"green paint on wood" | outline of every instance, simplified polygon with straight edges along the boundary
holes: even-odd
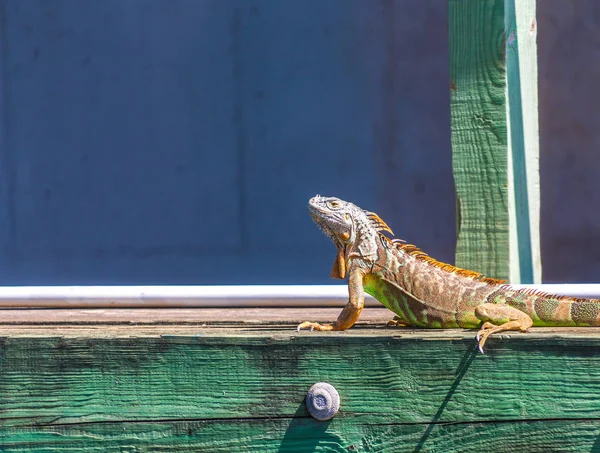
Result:
[[[201,421],[86,424],[50,427],[33,427],[27,430],[12,430],[2,443],[2,453],[33,452],[37,453],[92,452],[112,453],[135,452],[151,452],[264,453],[348,452],[439,453],[482,451],[501,453],[600,452],[600,422],[579,420],[537,421],[519,423],[489,422],[482,424],[447,424],[425,425],[370,424],[355,420],[334,420],[329,423],[317,422],[311,419],[264,419],[260,420],[229,420]]]
[[[491,277],[509,278],[509,229],[507,179],[507,141],[504,12],[504,0],[449,0],[450,73],[451,77],[451,122],[453,154],[453,167],[457,196],[459,223],[456,262],[457,266],[475,270]]]
[[[537,29],[535,0],[505,0],[506,59],[507,73],[509,129],[508,176],[510,229],[511,233],[510,280],[516,283],[541,283],[541,268],[539,222],[540,201],[539,178],[539,147],[537,85],[537,50],[536,43]]]
[[[458,266],[479,271],[486,275],[509,280],[514,283],[532,283],[541,281],[541,267],[539,237],[539,160],[537,106],[537,81],[535,0],[449,0],[449,24],[451,76],[451,108],[453,155],[453,167],[457,194],[458,222],[458,236],[456,262]]]
[[[427,331],[404,329],[355,329],[341,334],[258,329],[190,329],[190,335],[133,338],[126,335],[104,338],[81,336],[51,338],[22,336],[3,338],[0,345],[0,450],[9,452],[122,451],[298,452],[315,451],[443,451],[589,451],[600,445],[600,398],[596,398],[600,385],[600,337],[595,329],[578,330],[540,334],[541,330],[489,339],[486,356],[476,353],[473,331]],[[317,381],[329,381],[341,394],[341,410],[331,422],[317,422],[308,417],[303,402],[306,390]]]

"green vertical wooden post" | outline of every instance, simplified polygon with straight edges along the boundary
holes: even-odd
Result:
[[[506,81],[504,43],[504,0],[449,0],[449,19],[451,94],[451,114],[453,157],[453,167],[457,196],[459,220],[456,264],[460,267],[476,270],[493,277],[507,278],[509,270],[509,227],[507,184],[507,146]]]
[[[456,262],[458,266],[479,271],[489,276],[524,283],[538,281],[541,275],[539,257],[539,197],[536,193],[537,183],[537,97],[533,100],[533,92],[537,91],[535,65],[535,38],[520,57],[517,35],[520,29],[515,19],[528,5],[528,20],[535,19],[535,0],[491,0],[449,0],[450,73],[453,167],[457,196],[458,220],[458,236]],[[535,101],[535,108],[525,108],[531,101]],[[515,24],[512,29],[506,25]],[[526,82],[520,80],[525,76]]]

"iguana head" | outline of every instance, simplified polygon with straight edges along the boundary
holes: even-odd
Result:
[[[334,278],[345,278],[347,265],[346,250],[357,241],[357,238],[361,238],[364,245],[368,247],[368,239],[376,239],[383,230],[393,234],[390,228],[375,214],[362,209],[352,203],[333,197],[324,197],[317,195],[309,200],[309,211],[314,221],[320,228],[334,243],[338,251],[331,275]]]

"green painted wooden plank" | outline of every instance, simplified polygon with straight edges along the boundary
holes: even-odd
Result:
[[[352,451],[390,451],[414,451],[419,444],[423,451],[471,451],[474,445],[492,451],[510,451],[508,446],[527,441],[540,452],[552,442],[560,442],[560,451],[589,451],[600,432],[600,345],[600,329],[536,329],[531,333],[490,339],[485,356],[476,352],[473,331],[429,331],[405,329],[356,329],[341,333],[295,332],[290,329],[213,329],[188,327],[188,334],[135,337],[130,330],[90,329],[59,337],[47,338],[39,328],[36,334],[0,338],[0,451],[14,451],[94,451]],[[317,381],[329,381],[340,391],[341,411],[331,423],[317,423],[308,417],[303,402],[306,390]]]
[[[457,266],[479,271],[489,276],[510,280],[515,283],[540,282],[541,272],[539,245],[539,184],[537,150],[537,85],[535,38],[516,41],[516,31],[535,18],[535,0],[514,1],[510,0],[449,0],[449,20],[453,165],[457,196],[458,230],[456,260]]]
[[[323,423],[308,419],[259,419],[247,420],[161,422],[90,424],[12,429],[0,439],[0,451],[7,453],[26,452],[49,453],[83,451],[88,452],[150,452],[154,453],[171,452],[248,453],[347,452],[441,453],[483,451],[498,453],[596,452],[600,451],[600,421],[558,420],[523,422],[502,422],[425,425],[371,424],[344,419]]]
[[[505,0],[506,67],[507,71],[509,129],[508,168],[510,243],[510,280],[519,283],[541,283],[540,231],[539,142],[537,80],[537,44],[536,0]]]
[[[508,230],[506,87],[506,77],[504,59],[504,0],[449,0],[449,26],[451,93],[451,132],[453,151],[453,167],[457,196],[459,222],[456,261],[458,266],[478,271],[492,277],[508,278],[509,241]]]
[[[488,356],[475,355],[474,341],[420,341],[405,339],[355,337],[361,344],[346,337],[315,337],[291,339],[281,344],[259,344],[246,342],[182,341],[178,339],[136,340],[136,346],[127,340],[81,342],[76,340],[36,341],[13,340],[5,347],[0,376],[0,421],[16,427],[30,418],[40,423],[66,423],[122,420],[289,417],[296,413],[307,389],[318,380],[331,381],[344,396],[343,415],[368,414],[372,420],[423,423],[431,420],[443,404],[442,421],[464,421],[521,418],[526,396],[528,417],[587,417],[591,411],[600,410],[600,400],[579,399],[580,392],[600,388],[600,358],[586,356],[600,345],[597,341],[588,341],[569,350],[555,340],[543,345],[525,337],[490,345]],[[569,411],[549,401],[549,397],[570,406]],[[556,382],[562,382],[568,373],[570,383],[557,389]],[[499,402],[495,407],[485,403],[489,398]],[[477,402],[474,407],[464,408],[464,402]],[[376,385],[364,381],[366,376],[376,381]],[[454,386],[453,397],[445,401]],[[520,369],[527,370],[526,375],[520,375]]]

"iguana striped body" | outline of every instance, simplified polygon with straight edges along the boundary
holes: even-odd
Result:
[[[334,323],[323,325],[307,321],[300,324],[297,329],[308,328],[322,330],[344,330],[350,328],[357,320],[364,306],[364,292],[370,294],[397,315],[396,319],[399,324],[427,328],[480,328],[477,336],[480,352],[490,334],[513,330],[525,331],[532,326],[600,326],[600,299],[578,299],[511,287],[503,281],[487,278],[475,272],[461,269],[435,260],[414,246],[389,237],[383,233],[393,234],[391,229],[376,214],[363,210],[351,203],[335,198],[316,196],[309,201],[309,210],[314,221],[336,245],[337,253],[331,276],[335,278],[348,278],[349,302]]]

